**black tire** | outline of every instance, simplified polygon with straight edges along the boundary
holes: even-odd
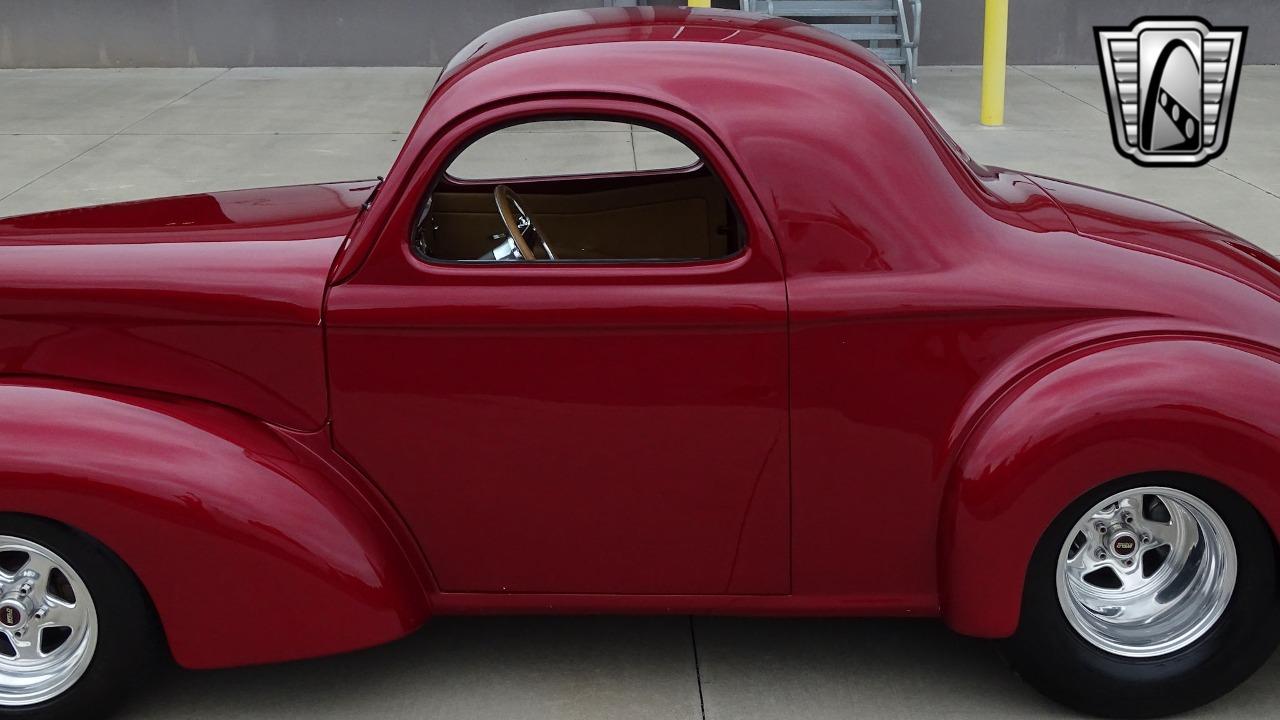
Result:
[[[168,655],[162,634],[149,598],[129,568],[111,551],[87,535],[57,523],[26,515],[0,514],[0,534],[22,538],[44,546],[67,562],[85,583],[96,607],[98,637],[92,660],[78,680],[59,695],[38,704],[22,706],[0,706],[0,719],[47,720],[89,720],[109,717],[141,681],[147,679],[157,662]]]
[[[1131,477],[1112,482],[1081,498],[1061,513],[1038,543],[1029,567],[1019,626],[1015,635],[1002,644],[1006,658],[1024,680],[1049,697],[1078,711],[1102,717],[1159,717],[1186,711],[1213,701],[1239,685],[1267,661],[1280,639],[1280,605],[1277,601],[1277,561],[1274,538],[1263,520],[1250,504],[1229,489],[1200,477],[1163,473]],[[1144,486],[1163,486],[1190,493],[1211,506],[1228,526],[1236,547],[1238,572],[1235,587],[1224,614],[1206,633],[1189,646],[1170,654],[1148,658],[1132,658],[1108,653],[1081,637],[1068,621],[1057,595],[1058,557],[1068,532],[1087,511],[1118,492]]]

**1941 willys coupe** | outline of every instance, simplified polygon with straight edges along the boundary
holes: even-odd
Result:
[[[0,220],[0,716],[88,718],[103,712],[158,654],[189,668],[215,668],[331,654],[396,639],[443,614],[648,612],[939,617],[961,634],[999,639],[1016,671],[1048,695],[1093,714],[1135,716],[1176,712],[1224,694],[1263,663],[1278,640],[1276,531],[1280,520],[1280,262],[1246,242],[1172,210],[1068,183],[977,165],[955,146],[893,72],[861,48],[808,26],[765,16],[679,9],[623,8],[544,15],[505,25],[472,42],[445,70],[385,181],[229,192],[47,213]],[[671,168],[531,177],[509,143],[507,178],[468,180],[446,170],[472,143],[518,123],[565,119],[618,121],[680,141],[694,159]]]

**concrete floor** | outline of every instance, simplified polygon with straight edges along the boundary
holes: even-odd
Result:
[[[1006,126],[988,129],[977,122],[980,73],[977,68],[924,68],[918,93],[956,141],[978,161],[1079,182],[1154,201],[1210,221],[1276,253],[1280,249],[1280,145],[1273,122],[1280,109],[1280,66],[1249,66],[1243,69],[1226,154],[1200,168],[1141,168],[1114,151],[1101,80],[1096,66],[1032,66],[1011,68],[1008,72]]]
[[[241,68],[237,69],[0,70],[0,216],[86,204],[206,190],[372,177],[386,172],[438,71],[430,68]],[[980,75],[976,67],[922,69],[919,93],[947,130],[979,161],[1074,180],[1154,200],[1207,219],[1275,252],[1280,248],[1280,145],[1270,121],[1280,109],[1280,66],[1245,67],[1228,153],[1202,169],[1144,169],[1118,156],[1112,147],[1100,80],[1095,67],[1034,66],[1009,69],[1007,126],[987,129],[976,122]],[[536,142],[496,142],[474,159],[480,163],[536,160],[515,153],[554,152],[585,167],[656,167],[673,161],[680,153],[655,132],[582,133],[580,128],[541,127]]]
[[[333,658],[282,665],[209,672],[173,671],[131,702],[121,720],[346,720],[350,718],[474,720],[526,719],[531,720],[813,720],[971,718],[1077,717],[1034,692],[1006,668],[993,643],[958,637],[933,621],[791,620],[666,617],[507,618],[437,619],[412,637],[392,645]],[[1233,694],[1184,718],[1251,718],[1272,716],[1280,700],[1280,661],[1278,657]]]
[[[1001,663],[994,644],[957,637],[931,621],[774,620],[661,618],[443,619],[401,643],[342,657],[280,666],[200,673],[175,671],[129,706],[122,717],[138,720],[193,718],[645,718],[893,718],[1070,716],[1020,683]],[[0,71],[0,216],[101,202],[219,189],[371,177],[388,168],[437,73],[432,69],[158,69],[120,70]],[[1277,252],[1280,243],[1280,144],[1269,122],[1280,113],[1280,67],[1246,67],[1229,152],[1209,166],[1193,170],[1142,169],[1115,155],[1096,68],[1029,67],[1010,69],[1006,128],[983,128],[976,123],[979,74],[975,68],[925,68],[918,91],[948,130],[978,160],[1086,182],[1169,204],[1213,221]],[[502,139],[475,163],[478,172],[498,161],[536,163],[535,150],[572,150],[588,166],[651,167],[678,161],[680,154],[653,134],[623,127],[581,138],[581,126],[528,127],[540,136]],[[1280,700],[1279,657],[1243,687],[1194,717],[1252,717],[1271,713]]]

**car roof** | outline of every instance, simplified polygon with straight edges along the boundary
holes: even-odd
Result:
[[[726,152],[728,167],[741,177],[770,227],[781,228],[818,197],[854,197],[859,235],[898,235],[902,217],[914,215],[911,188],[927,188],[936,212],[924,219],[938,224],[918,233],[919,242],[943,235],[979,203],[987,213],[990,193],[981,187],[968,158],[946,136],[897,73],[864,48],[831,33],[786,19],[731,11],[658,7],[628,7],[565,11],[517,20],[489,31],[464,48],[445,69],[386,179],[396,199],[409,189],[422,193],[421,177],[440,169],[422,162],[440,142],[434,163],[469,140],[468,120],[491,111],[505,120],[537,117],[563,119],[585,115],[561,110],[586,103],[598,108],[585,116],[636,119],[630,112],[612,113],[624,103],[640,103],[657,113],[680,116]],[[373,231],[360,235],[335,278],[361,262],[374,236]],[[396,201],[374,203],[367,226],[380,227],[390,220]],[[509,117],[500,108],[523,107]],[[809,215],[819,215],[831,209],[828,203]],[[670,130],[663,121],[653,121],[660,130]]]
[[[458,52],[442,72],[437,87],[450,83],[491,62],[544,49],[610,43],[678,42],[699,43],[708,54],[716,52],[715,46],[727,44],[759,47],[829,60],[869,75],[898,80],[897,75],[874,54],[858,44],[812,26],[783,18],[761,14],[715,9],[658,6],[654,7],[609,7],[562,11],[526,17],[495,27],[478,37]],[[681,67],[671,67],[673,73],[681,72]]]

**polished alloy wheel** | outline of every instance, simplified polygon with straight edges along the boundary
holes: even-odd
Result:
[[[1129,657],[1151,657],[1173,653],[1192,644],[1214,626],[1227,607],[1236,583],[1237,551],[1229,529],[1216,512],[1204,502],[1189,493],[1166,487],[1141,487],[1115,494],[1094,506],[1071,528],[1059,554],[1057,592],[1061,607],[1072,627],[1087,641],[1109,653]]]
[[[88,668],[96,647],[98,618],[87,587],[71,566],[55,553],[40,544],[20,538],[0,535],[0,706],[20,706],[36,704],[55,697],[72,686]]]

